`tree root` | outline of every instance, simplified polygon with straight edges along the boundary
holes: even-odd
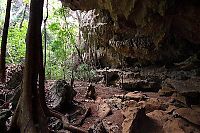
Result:
[[[81,128],[73,126],[74,125],[69,124],[68,120],[68,116],[65,116],[60,113],[55,111],[51,109],[49,109],[48,114],[48,116],[52,116],[57,118],[61,120],[65,129],[72,132],[83,133],[87,133],[89,132]]]
[[[83,125],[84,120],[87,118],[87,115],[88,117],[91,112],[91,108],[87,108],[85,112],[81,117],[81,118],[77,124],[74,125],[79,125],[79,126]]]
[[[20,123],[18,123],[19,115],[20,107],[19,109],[21,98],[20,96],[19,101],[15,110],[15,112],[11,121],[11,125],[9,130],[8,133],[16,133],[21,132],[17,130],[19,130],[18,124]]]

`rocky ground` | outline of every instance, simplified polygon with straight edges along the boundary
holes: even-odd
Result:
[[[129,69],[125,69],[122,71],[117,69],[101,70],[97,70],[97,76],[93,79],[93,83],[78,81],[74,82],[73,89],[65,80],[56,81],[52,80],[46,81],[46,89],[48,106],[63,113],[68,115],[69,122],[74,125],[79,126],[90,132],[99,133],[109,132],[110,133],[133,133],[200,133],[200,85],[199,68],[186,69],[178,65],[171,67],[166,66],[156,67],[144,67],[146,68],[137,67]],[[9,121],[16,103],[17,96],[19,83],[17,76],[20,76],[18,69],[15,73],[19,74],[12,74],[10,79],[16,79],[13,81],[8,81],[6,85],[1,85],[0,100],[1,109],[0,114],[0,131],[6,130],[9,126]],[[49,118],[49,128],[54,132],[64,133],[68,132],[63,127],[62,123],[57,118]]]

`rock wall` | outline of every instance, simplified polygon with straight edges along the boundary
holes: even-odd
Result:
[[[63,4],[74,10],[83,10],[87,11],[95,9],[93,16],[86,19],[92,23],[85,23],[82,28],[85,38],[90,39],[89,44],[94,44],[94,42],[98,45],[97,49],[99,49],[100,54],[103,55],[103,59],[107,60],[108,64],[115,67],[120,66],[120,60],[122,57],[124,64],[131,65],[137,61],[144,64],[155,63],[169,63],[182,61],[200,50],[200,2],[196,0],[123,0],[62,0]],[[93,41],[95,37],[96,41]]]

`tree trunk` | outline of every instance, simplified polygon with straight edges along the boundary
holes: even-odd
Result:
[[[6,79],[5,64],[6,50],[7,40],[8,32],[10,17],[11,4],[12,0],[7,0],[7,3],[6,12],[4,25],[2,38],[1,47],[0,63],[0,76],[1,82],[3,82],[4,83]]]
[[[76,14],[79,26],[78,37],[78,47],[75,43],[75,48],[77,51],[79,58],[82,64],[83,62],[84,64],[83,58],[80,51],[81,43],[81,30],[80,29],[82,24],[81,19],[81,12],[76,11]]]
[[[63,115],[52,110],[48,110],[45,100],[44,82],[45,78],[45,71],[43,63],[42,37],[41,32],[41,27],[43,15],[43,8],[44,0],[31,0],[30,9],[30,13],[29,22],[26,40],[26,49],[25,68],[24,72],[23,79],[22,93],[20,98],[14,115],[12,121],[10,132],[13,133],[48,133],[47,119],[46,115],[55,117],[59,118],[63,122],[63,126],[68,130],[73,132],[86,133],[87,131],[73,126],[68,123],[67,118]],[[39,83],[39,85],[36,84]]]
[[[48,2],[49,4],[48,0],[46,0],[46,18],[44,20],[44,49],[45,47],[44,54],[44,68],[46,66],[46,62],[47,58],[46,53],[47,55],[47,33],[46,28],[48,16]]]
[[[12,121],[17,123],[11,123],[17,125],[13,125],[10,127],[17,127],[20,129],[20,133],[46,133],[48,132],[47,123],[47,118],[46,118],[43,106],[43,99],[41,99],[41,95],[37,85],[38,81],[38,77],[39,79],[39,88],[44,85],[44,81],[43,77],[44,75],[42,51],[42,42],[41,27],[43,16],[43,6],[44,0],[31,0],[30,7],[30,12],[29,23],[26,40],[26,53],[25,68],[23,78],[22,94],[18,104],[18,108],[17,108],[14,116],[13,118],[17,119]],[[15,132],[17,131],[12,131]]]
[[[21,29],[23,25],[24,20],[26,15],[26,11],[28,4],[25,4],[24,10],[23,13],[22,19],[19,26],[19,29]]]
[[[76,45],[77,44],[74,45],[79,57],[79,60],[82,62],[80,63],[84,63],[81,53],[79,49]]]

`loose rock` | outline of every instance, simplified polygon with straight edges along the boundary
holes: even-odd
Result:
[[[132,133],[138,130],[137,127],[138,129],[138,125],[140,125],[140,123],[146,116],[145,112],[145,108],[135,107],[131,106],[133,107],[129,107],[124,111],[122,113],[125,117],[125,119],[123,123],[122,124],[123,129],[122,130],[123,133]]]
[[[104,103],[100,105],[99,108],[98,115],[101,119],[105,117],[111,113],[112,113],[112,112],[108,104],[106,103]]]
[[[158,90],[160,91],[158,92],[160,96],[170,96],[175,92],[177,92],[171,85],[167,84],[163,85],[162,84],[162,89]]]
[[[180,108],[176,110],[175,109],[175,113],[182,118],[186,119],[187,120],[192,123],[200,126],[200,112],[198,112],[189,108]]]
[[[131,92],[127,93],[124,97],[126,100],[130,100],[141,101],[148,99],[149,98],[145,95],[141,93],[137,92]]]
[[[50,100],[52,101],[51,104],[52,108],[59,110],[61,110],[67,106],[72,105],[73,98],[75,97],[76,93],[76,91],[64,80],[58,80],[53,86],[50,90],[50,94],[48,95],[50,95],[52,99]]]

